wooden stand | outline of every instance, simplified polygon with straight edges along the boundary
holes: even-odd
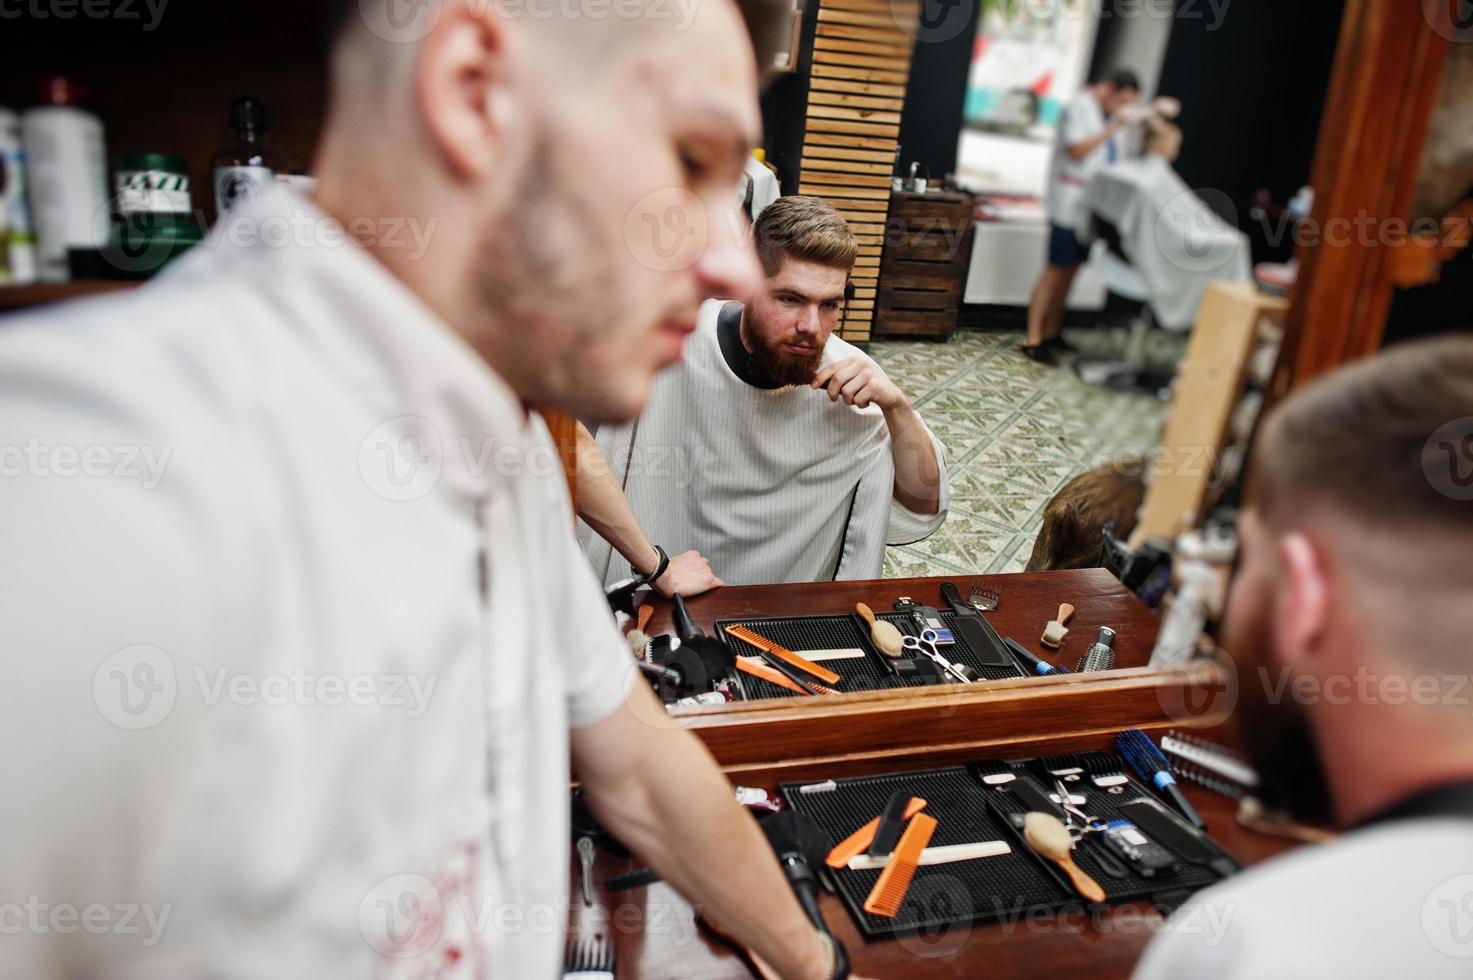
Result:
[[[954,333],[971,254],[973,198],[969,193],[897,193],[892,195],[881,267],[875,334],[896,335],[944,340]]]
[[[1289,308],[1286,300],[1262,294],[1248,283],[1212,283],[1205,292],[1190,342],[1176,381],[1172,405],[1161,444],[1162,461],[1148,487],[1140,520],[1129,542],[1133,550],[1152,537],[1174,538],[1180,530],[1197,525],[1227,438],[1229,422],[1243,390],[1246,365],[1264,316],[1282,316]]]

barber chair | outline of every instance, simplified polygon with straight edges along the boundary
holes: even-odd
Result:
[[[1163,400],[1168,400],[1174,373],[1148,369],[1145,350],[1149,334],[1158,327],[1150,307],[1150,292],[1143,278],[1124,255],[1118,232],[1107,222],[1097,216],[1093,219],[1096,239],[1091,248],[1090,264],[1109,292],[1142,305],[1140,313],[1131,320],[1126,345],[1120,358],[1077,358],[1073,368],[1084,383],[1152,395]]]

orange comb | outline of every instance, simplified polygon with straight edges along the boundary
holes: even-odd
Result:
[[[805,658],[744,626],[734,625],[725,627],[727,632],[752,646],[772,654],[795,668],[815,677],[829,685],[834,685],[841,681],[840,675]]]
[[[805,690],[781,673],[760,660],[759,658],[737,656],[735,660],[736,668],[742,672],[806,696],[812,695],[815,691],[820,694],[829,695],[837,694],[838,692],[819,684],[813,683],[813,690]]]
[[[865,913],[892,918],[898,914],[923,852],[929,844],[938,822],[927,814],[919,813],[911,821],[901,838],[889,862],[883,870],[863,906]]]
[[[850,859],[866,851],[872,843],[881,819],[876,817],[857,830],[833,849],[825,859],[825,864],[834,869],[846,868]],[[911,797],[903,817],[908,820],[921,811],[926,806],[926,800],[918,797]]]

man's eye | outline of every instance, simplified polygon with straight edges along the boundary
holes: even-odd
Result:
[[[707,169],[704,162],[688,152],[681,152],[680,157],[681,165],[685,173],[690,179],[698,181],[706,175]]]
[[[796,298],[789,296],[784,296],[779,298],[779,301],[785,305],[797,305],[798,302]]]
[[[828,311],[835,311],[839,309],[839,304],[835,301],[827,301],[823,303],[823,308]]]

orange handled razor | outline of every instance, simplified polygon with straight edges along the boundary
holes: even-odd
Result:
[[[795,683],[783,674],[769,666],[758,658],[737,656],[735,660],[735,665],[739,671],[781,687],[806,696],[815,694],[832,695],[838,692],[818,684],[813,684],[811,689],[806,689]]]

